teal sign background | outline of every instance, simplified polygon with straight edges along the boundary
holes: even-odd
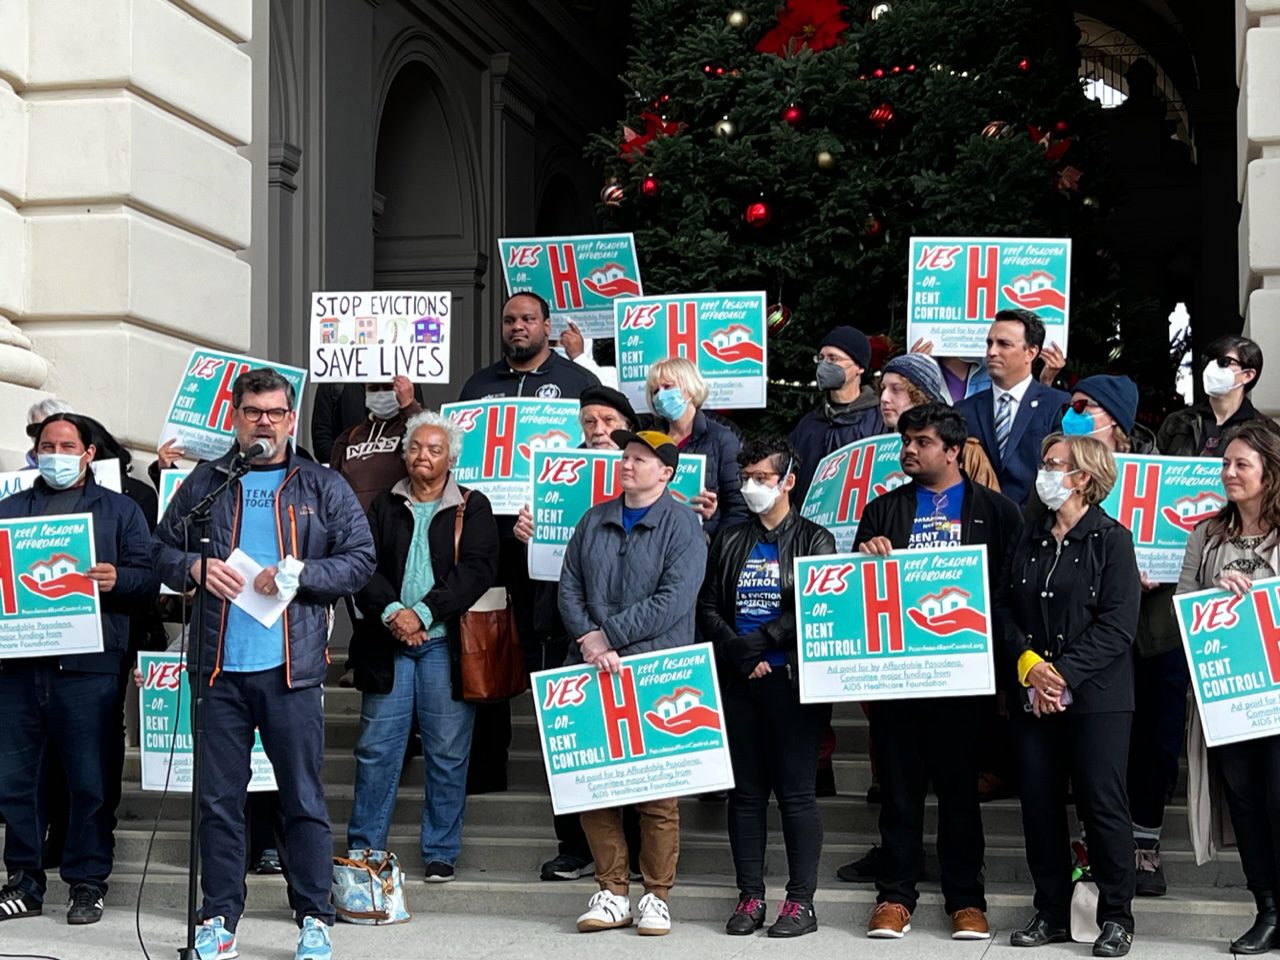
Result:
[[[859,522],[868,503],[876,497],[910,480],[900,468],[901,438],[899,434],[885,434],[849,444],[834,451],[819,461],[801,511],[802,516],[830,530],[835,538],[837,550],[851,551]]]

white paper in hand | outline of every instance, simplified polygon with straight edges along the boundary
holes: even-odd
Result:
[[[234,598],[233,603],[265,626],[270,627],[274,625],[293,598],[293,593],[284,594],[264,595],[257,592],[254,588],[254,580],[264,568],[241,549],[236,548],[225,562],[245,579],[245,585],[238,596]]]

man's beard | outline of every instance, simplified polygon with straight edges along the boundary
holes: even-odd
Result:
[[[546,344],[545,339],[537,344],[531,342],[526,346],[517,346],[504,341],[502,345],[503,354],[507,359],[522,362],[528,361],[540,353]]]

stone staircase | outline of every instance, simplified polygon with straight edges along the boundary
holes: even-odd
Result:
[[[590,880],[550,883],[538,881],[539,866],[556,852],[550,803],[529,694],[514,702],[508,792],[468,797],[458,879],[448,884],[426,884],[422,879],[417,827],[422,801],[422,761],[416,757],[404,772],[389,844],[408,871],[410,908],[418,914],[457,913],[543,915],[568,921],[582,910],[595,885]],[[1197,868],[1189,843],[1183,785],[1168,811],[1162,853],[1171,891],[1167,897],[1135,902],[1138,930],[1168,937],[1221,940],[1247,928],[1254,910],[1235,853]],[[863,854],[877,839],[877,808],[864,802],[870,778],[866,722],[858,706],[837,705],[834,722],[838,743],[835,765],[838,796],[821,800],[825,832],[816,905],[822,921],[860,932],[874,900],[873,886],[844,884],[834,878],[836,867]],[[155,817],[161,812],[142,898],[145,909],[181,909],[185,903],[187,794],[170,794],[160,812],[160,794],[138,790],[139,751],[128,749],[109,905],[134,905]],[[737,901],[723,805],[690,798],[681,801],[682,850],[672,912],[677,920],[721,921]],[[992,926],[1004,931],[1023,924],[1033,913],[1017,800],[984,804],[989,914]],[[336,686],[341,655],[335,655],[326,697],[327,733],[325,780],[336,845],[342,848],[353,798],[354,764],[352,749],[358,733],[360,693]],[[250,911],[286,911],[285,885],[279,876],[248,878]],[[766,869],[772,900],[781,900],[785,876],[785,856],[776,808],[771,811],[771,832]],[[941,929],[946,923],[936,882],[925,881],[914,925]],[[937,876],[932,833],[936,828],[936,804],[930,799],[926,826],[930,876]],[[55,881],[50,896],[60,898],[64,893]]]

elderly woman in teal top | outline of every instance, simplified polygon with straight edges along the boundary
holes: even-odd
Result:
[[[450,471],[460,452],[462,434],[455,424],[435,412],[425,412],[408,420],[404,448],[408,477],[375,498],[367,513],[377,552],[376,573],[355,599],[363,617],[382,626],[354,637],[350,657],[356,687],[362,691],[361,733],[357,744],[355,798],[347,835],[350,849],[385,851],[408,737],[415,716],[422,741],[425,770],[425,794],[421,825],[421,851],[428,881],[452,881],[461,842],[466,776],[474,722],[474,706],[461,700],[459,617],[493,585],[497,574],[498,535],[490,504],[483,494],[460,487]]]

